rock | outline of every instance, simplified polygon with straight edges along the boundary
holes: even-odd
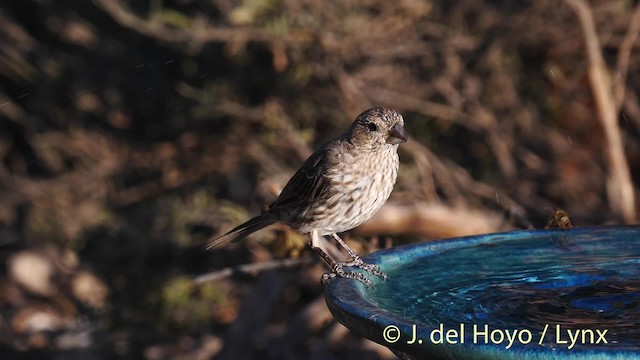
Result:
[[[40,304],[36,304],[34,305],[30,305],[18,311],[12,319],[11,323],[13,331],[18,334],[31,334],[46,331],[55,331],[60,330],[66,326],[65,321],[51,306]]]
[[[48,297],[57,292],[57,287],[52,282],[52,277],[55,272],[55,268],[49,259],[33,251],[22,251],[13,255],[8,261],[8,268],[9,276],[28,291],[35,294]]]
[[[107,298],[109,294],[109,288],[105,285],[103,281],[93,274],[87,271],[80,271],[72,278],[71,286],[74,297],[84,305],[95,309],[99,309],[104,307]]]

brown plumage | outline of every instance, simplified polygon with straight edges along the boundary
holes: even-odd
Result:
[[[394,110],[383,108],[372,108],[360,114],[345,133],[317,149],[302,165],[289,181],[277,199],[264,214],[255,217],[231,230],[227,234],[211,240],[206,248],[210,249],[228,241],[235,242],[260,229],[277,222],[285,222],[293,228],[308,236],[310,246],[328,263],[333,272],[332,276],[354,278],[368,284],[371,282],[361,273],[343,271],[344,266],[355,266],[382,277],[387,277],[376,266],[364,263],[352,249],[336,234],[355,228],[373,216],[387,200],[396,181],[399,164],[397,149],[400,143],[407,141],[402,116]],[[322,249],[320,238],[327,235],[331,236],[347,251],[352,258],[350,262],[338,262]]]

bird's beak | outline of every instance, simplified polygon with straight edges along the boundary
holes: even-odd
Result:
[[[403,126],[399,124],[395,124],[388,132],[388,136],[387,137],[386,142],[390,144],[399,144],[407,141],[407,136]]]

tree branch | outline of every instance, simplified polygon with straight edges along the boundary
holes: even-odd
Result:
[[[635,222],[635,209],[634,190],[627,161],[625,156],[621,133],[617,123],[617,111],[610,78],[601,51],[591,10],[584,0],[564,0],[575,12],[580,22],[585,39],[585,43],[589,62],[589,77],[599,117],[605,133],[606,145],[606,151],[609,169],[606,187],[609,201],[613,211],[622,217],[627,224]]]
[[[626,87],[625,82],[627,77],[630,57],[632,49],[636,45],[636,41],[640,32],[640,3],[635,8],[634,12],[629,22],[629,26],[622,42],[619,48],[619,52],[617,62],[617,74],[614,81],[614,90],[616,109],[619,112],[624,101]]]
[[[309,42],[313,40],[312,33],[304,31],[290,31],[280,37],[257,28],[211,27],[204,18],[196,18],[188,28],[176,28],[167,26],[152,14],[149,20],[136,15],[119,1],[115,0],[94,0],[95,4],[107,13],[118,23],[122,26],[136,31],[147,36],[170,43],[187,44],[188,49],[192,52],[196,52],[205,44],[211,42],[228,42],[235,41],[239,43],[245,43],[249,41],[272,43],[281,41],[290,42],[294,41]]]
[[[194,284],[200,284],[225,278],[237,274],[255,274],[267,271],[279,269],[286,269],[301,266],[317,260],[312,257],[305,257],[303,258],[294,258],[280,259],[267,262],[244,264],[238,266],[230,267],[217,271],[200,275],[193,279]]]

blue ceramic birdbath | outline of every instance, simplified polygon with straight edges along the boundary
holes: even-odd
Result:
[[[388,275],[387,282],[372,276],[373,286],[368,287],[352,279],[334,278],[326,285],[325,294],[329,308],[337,319],[354,332],[388,347],[405,359],[640,359],[640,227],[595,227],[560,230],[536,230],[499,233],[397,247],[377,252],[364,258],[366,262],[378,264]]]

